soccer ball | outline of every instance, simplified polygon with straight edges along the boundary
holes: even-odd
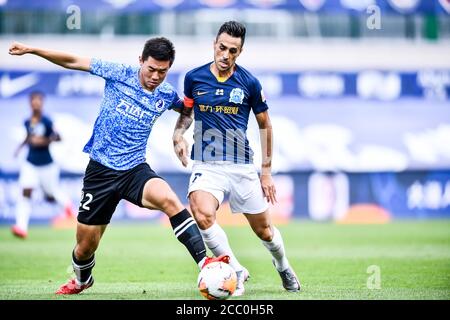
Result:
[[[229,265],[223,262],[212,262],[204,267],[199,274],[197,283],[200,293],[206,298],[210,300],[223,300],[227,299],[232,296],[232,295],[236,289],[237,283],[237,277],[236,273],[233,268]]]

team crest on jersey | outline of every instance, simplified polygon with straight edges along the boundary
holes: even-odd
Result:
[[[158,100],[155,104],[155,108],[158,112],[159,111],[163,110],[165,105],[164,100],[160,99],[162,100]]]
[[[240,88],[234,88],[231,92],[229,102],[235,103],[238,104],[242,104],[244,97],[244,93],[242,89]]]

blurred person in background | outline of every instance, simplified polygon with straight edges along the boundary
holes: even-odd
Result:
[[[30,94],[29,98],[31,110],[31,116],[25,120],[24,124],[27,134],[25,139],[18,147],[14,154],[16,158],[24,146],[28,146],[28,154],[20,169],[19,183],[22,190],[22,194],[17,201],[15,215],[16,219],[16,223],[11,229],[13,234],[18,237],[25,239],[28,234],[28,228],[30,215],[32,211],[32,194],[34,189],[41,188],[47,201],[58,204],[64,212],[53,220],[53,224],[57,225],[65,220],[71,221],[75,221],[75,215],[70,198],[62,192],[59,186],[59,169],[52,157],[50,151],[50,143],[57,141],[62,141],[60,135],[54,130],[52,120],[47,116],[43,114],[44,93],[36,91]]]
[[[105,79],[105,88],[99,114],[94,125],[92,136],[83,149],[90,157],[83,180],[82,195],[77,218],[76,245],[72,252],[72,265],[76,276],[57,290],[55,294],[78,294],[94,285],[92,270],[95,265],[95,252],[120,200],[125,199],[138,206],[161,211],[168,216],[176,237],[186,247],[200,269],[212,261],[228,262],[229,256],[206,257],[206,248],[194,219],[178,198],[167,182],[151,169],[146,160],[146,151],[148,139],[155,122],[167,109],[180,110],[183,104],[174,88],[168,83],[164,81],[175,58],[175,49],[171,41],[163,37],[157,37],[147,41],[139,58],[139,66],[134,66],[75,55],[69,53],[28,46],[15,42],[9,47],[9,54],[14,55],[33,54],[68,69],[86,71]]]
[[[190,71],[186,74],[184,83],[185,107],[181,113],[176,125],[173,138],[175,152],[183,165],[187,166],[188,145],[183,135],[192,122],[192,110],[195,118],[194,141],[191,157],[194,161],[188,192],[190,206],[207,247],[217,256],[225,254],[230,256],[230,264],[236,271],[238,278],[238,285],[234,295],[239,296],[244,293],[244,283],[249,277],[249,271],[241,265],[233,253],[224,230],[216,222],[216,212],[225,195],[229,193],[231,212],[244,214],[253,230],[272,255],[272,260],[282,280],[283,287],[288,291],[295,292],[300,290],[300,283],[287,259],[282,237],[278,229],[272,224],[268,204],[276,202],[276,191],[271,172],[272,148],[272,129],[267,106],[260,83],[251,73],[235,63],[242,50],[245,39],[246,29],[243,24],[233,21],[223,23],[218,32],[214,44],[214,61]],[[250,111],[254,113],[261,132],[262,156],[262,167],[260,178],[253,164],[253,152],[250,147],[246,134]]]

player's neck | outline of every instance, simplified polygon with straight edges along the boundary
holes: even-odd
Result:
[[[42,116],[42,112],[33,112],[31,117],[32,121],[38,121],[40,120]]]
[[[210,67],[210,69],[213,74],[217,79],[219,82],[223,82],[230,78],[234,72],[236,67],[234,64],[230,69],[224,71],[220,71],[215,64],[216,63],[212,63]]]

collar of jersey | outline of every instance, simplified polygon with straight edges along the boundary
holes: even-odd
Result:
[[[235,63],[235,70],[232,72],[230,76],[226,77],[221,77],[217,76],[212,72],[211,67],[211,63],[209,66],[209,70],[210,72],[219,83],[223,83],[225,82],[233,76],[236,71],[238,66]]]

